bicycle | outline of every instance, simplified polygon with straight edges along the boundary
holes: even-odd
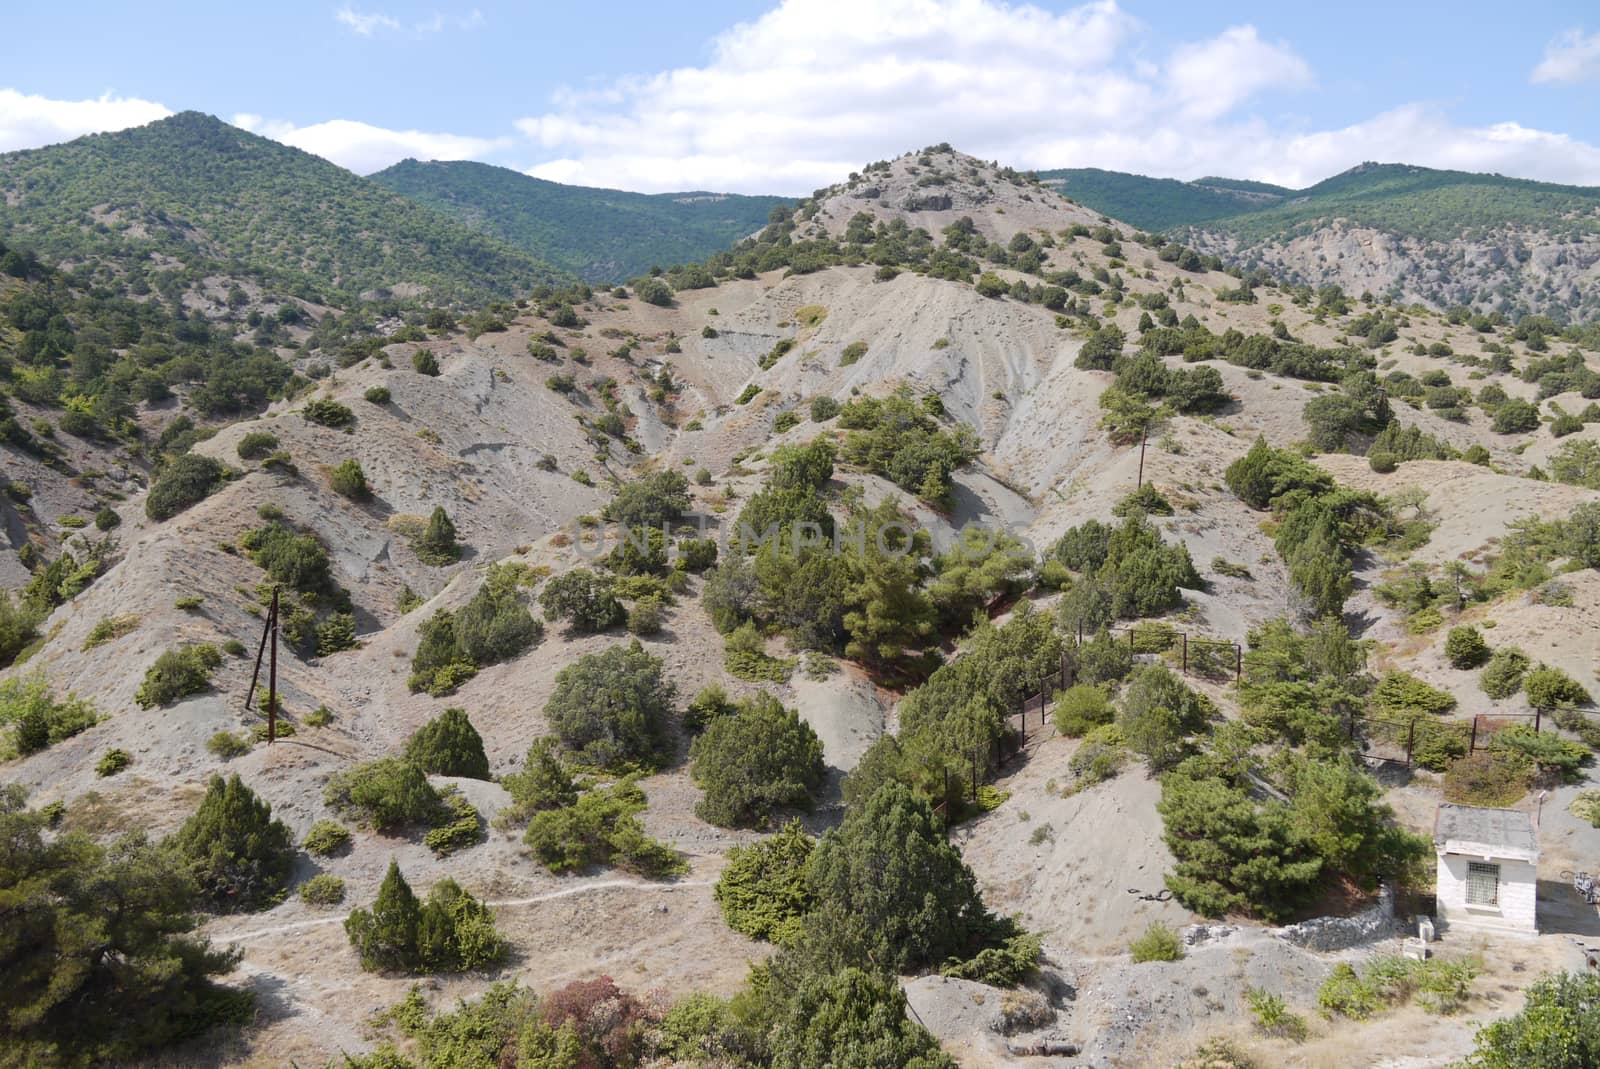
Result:
[[[1597,881],[1595,876],[1585,871],[1562,870],[1560,874],[1561,879],[1565,881],[1571,881],[1574,887],[1589,905],[1600,904],[1600,885]]]

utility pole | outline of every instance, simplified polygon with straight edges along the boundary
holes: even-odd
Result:
[[[269,663],[268,698],[268,723],[267,742],[269,746],[275,741],[277,705],[278,701],[276,683],[278,643],[279,587],[274,585],[271,602],[265,622],[246,702],[246,712],[250,709],[259,679],[263,659],[270,641],[271,649]]]
[[[1148,424],[1141,427],[1140,459],[1139,458],[1138,479],[1136,489],[1142,489],[1142,480],[1145,457]]]

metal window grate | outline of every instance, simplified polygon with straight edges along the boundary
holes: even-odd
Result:
[[[1468,862],[1466,901],[1468,905],[1489,906],[1498,906],[1498,891],[1500,876],[1500,868],[1499,864],[1480,862]]]

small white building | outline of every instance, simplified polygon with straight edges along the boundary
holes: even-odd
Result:
[[[1437,919],[1452,930],[1537,934],[1536,912],[1538,848],[1535,830],[1528,814],[1514,810],[1447,804],[1438,806],[1433,839],[1437,856]]]

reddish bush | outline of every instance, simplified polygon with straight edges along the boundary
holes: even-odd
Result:
[[[644,1034],[650,1021],[648,1011],[636,998],[620,989],[608,975],[593,980],[573,982],[545,996],[541,1005],[543,1019],[552,1029],[559,1029],[570,1020],[585,1043],[586,1053],[583,1069],[627,1069],[637,1064],[643,1053]]]

